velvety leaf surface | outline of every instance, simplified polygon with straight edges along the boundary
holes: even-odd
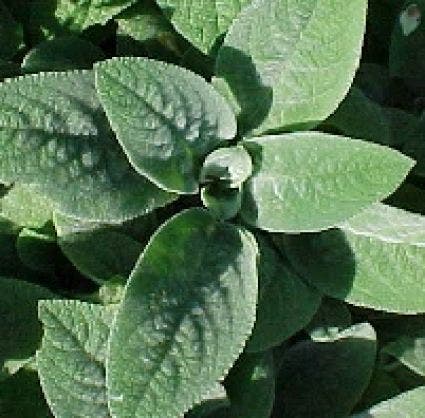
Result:
[[[279,344],[303,328],[310,320],[319,307],[321,300],[321,296],[314,288],[303,282],[300,278],[274,248],[269,243],[265,237],[256,235],[260,251],[259,272],[259,293],[256,320],[252,334],[247,344],[247,350],[251,352],[263,351]]]
[[[20,227],[39,228],[43,227],[46,223],[52,219],[53,212],[52,205],[48,198],[37,193],[30,186],[23,184],[15,184],[0,201],[1,209],[1,215],[15,224]]]
[[[32,185],[35,191],[49,198],[57,210],[78,218],[114,222],[120,221],[143,214],[174,199],[172,195],[166,193],[139,175],[133,170],[112,134],[94,90],[93,76],[90,71],[63,73],[45,73],[9,80],[0,85],[0,145],[2,152],[0,158],[0,180],[5,183],[17,182]]]
[[[37,316],[37,304],[40,299],[52,299],[53,295],[49,290],[33,284],[15,279],[0,278],[0,368],[0,380],[9,374],[7,364],[8,360],[19,361],[23,361],[34,355],[40,343],[42,334],[41,325],[38,321]]]
[[[339,338],[332,342],[317,342],[307,341],[301,342],[290,348],[285,354],[280,374],[283,384],[280,401],[283,405],[284,412],[282,416],[286,418],[304,418],[308,417],[323,418],[346,418],[367,386],[371,376],[375,359],[376,347],[376,336],[372,327],[368,323],[355,325],[340,333]]]
[[[393,192],[401,183],[413,164],[412,160],[396,151],[374,144],[348,138],[315,132],[305,132],[249,139],[244,142],[254,161],[254,174],[245,185],[242,209],[242,215],[245,221],[254,226],[273,232],[291,232],[316,231],[332,227],[356,214],[369,205],[383,199]]]
[[[61,216],[55,216],[54,219],[58,234],[58,243],[62,251],[81,273],[93,280],[97,283],[101,284],[115,276],[128,277],[136,261],[143,249],[143,245],[127,235],[101,226],[91,229],[79,229],[68,227],[63,223],[73,222],[73,219],[67,219]]]
[[[330,296],[347,301],[352,304],[391,312],[412,313],[425,312],[424,283],[425,273],[424,269],[425,261],[424,236],[425,218],[402,210],[379,204],[372,206],[358,215],[341,224],[340,228],[316,234],[309,234],[298,236],[281,236],[286,252],[295,269],[313,285]]]
[[[107,115],[122,147],[135,169],[163,189],[181,193],[197,193],[199,172],[203,157],[224,141],[234,138],[236,131],[236,121],[230,109],[214,89],[200,77],[182,68],[161,62],[142,58],[124,58],[110,60],[95,66],[96,74],[96,87]]]
[[[243,10],[231,26],[218,55],[216,70],[217,77],[227,83],[240,108],[239,118],[243,132],[255,128],[257,133],[275,130],[298,128],[309,129],[328,117],[336,108],[347,92],[350,86],[359,61],[365,24],[367,0],[355,0],[348,2],[344,0],[257,0]]]
[[[44,334],[41,349],[37,353],[37,366],[43,390],[49,405],[56,417],[110,417],[107,405],[105,382],[105,359],[106,347],[114,312],[110,307],[104,307],[71,300],[41,301],[39,307],[39,317],[43,324]]]
[[[254,323],[257,294],[257,281],[256,264],[257,248],[252,236],[247,232],[232,225],[216,221],[206,210],[193,208],[178,214],[162,226],[149,243],[131,275],[124,299],[118,311],[111,335],[107,367],[107,382],[111,412],[115,417],[156,418],[173,418],[181,415],[208,395],[218,380],[222,379],[240,353]]]
[[[425,386],[423,386],[401,394],[393,398],[383,402],[360,414],[353,415],[352,418],[401,418],[399,417],[408,418],[423,418],[423,406],[425,403]]]
[[[273,358],[271,351],[255,354],[242,354],[231,370],[225,381],[226,390],[230,401],[229,416],[233,418],[244,418],[248,417],[263,418],[269,418],[273,407],[275,396],[275,374]]]
[[[25,73],[35,73],[43,71],[58,71],[76,69],[90,69],[96,61],[99,61],[105,58],[104,54],[100,48],[87,41],[74,36],[61,37],[46,41],[39,44],[28,52],[24,58],[22,64],[22,68]]]
[[[252,2],[252,0],[231,0],[227,1],[215,0],[157,0],[158,5],[162,8],[165,15],[170,17],[171,21],[177,30],[204,53],[208,54],[220,36],[226,32],[233,20],[244,7]]]

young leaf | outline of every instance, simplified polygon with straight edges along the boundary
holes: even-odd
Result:
[[[61,37],[46,41],[39,44],[28,52],[24,58],[22,64],[22,68],[25,73],[35,73],[43,71],[58,71],[76,69],[89,69],[93,66],[94,62],[104,59],[104,54],[100,48],[87,41],[74,36]]]
[[[26,282],[14,279],[10,279],[0,278],[0,380],[11,372],[7,366],[7,360],[22,361],[23,365],[25,360],[34,355],[41,339],[42,330],[37,318],[37,304],[40,299],[53,299],[53,294],[45,288]]]
[[[152,417],[173,418],[181,415],[205,397],[229,369],[240,353],[254,323],[257,293],[257,279],[256,264],[257,248],[253,237],[247,232],[232,225],[216,221],[206,210],[195,208],[178,214],[161,227],[151,240],[130,276],[124,299],[118,311],[111,334],[107,366],[107,381],[110,409],[113,416],[143,418]]]
[[[232,188],[240,187],[251,175],[253,170],[251,157],[248,153],[241,145],[232,147],[220,148],[214,151],[206,157],[201,170],[200,179],[201,182],[215,181],[219,181]]]
[[[227,220],[235,217],[239,212],[241,207],[242,197],[241,188],[228,188],[219,183],[213,183],[205,186],[201,189],[201,199],[204,205],[216,219]]]
[[[93,280],[97,283],[101,284],[115,276],[120,276],[126,279],[130,273],[136,261],[143,249],[142,244],[123,233],[99,226],[93,229],[64,231],[66,223],[72,222],[72,219],[67,219],[62,216],[55,215],[54,221],[58,232],[58,244],[63,252],[81,273]]]
[[[158,5],[163,9],[165,15],[170,16],[171,21],[177,30],[198,48],[206,54],[210,53],[218,38],[226,32],[233,20],[244,7],[252,2],[252,0],[221,1],[211,0],[192,0],[188,1],[182,0],[157,0]]]
[[[95,94],[93,75],[87,71],[65,73],[44,73],[10,80],[0,85],[0,145],[2,152],[0,158],[0,179],[4,184],[15,182],[32,185],[35,192],[48,197],[58,211],[79,218],[109,222],[117,222],[140,215],[172,201],[175,197],[159,189],[132,169],[111,132],[106,118]]]
[[[405,392],[393,398],[380,403],[367,411],[359,414],[352,415],[352,418],[396,418],[400,417],[417,418],[423,418],[423,406],[425,403],[425,385],[407,392]]]
[[[274,130],[287,130],[296,127],[306,129],[312,128],[331,114],[348,91],[359,61],[365,24],[367,0],[325,0],[303,1],[277,0],[257,0],[244,9],[232,25],[218,54],[215,75],[227,83],[240,107],[239,118],[243,132],[255,128],[256,134]]]
[[[332,227],[356,214],[368,206],[385,198],[399,186],[413,164],[412,160],[396,151],[374,144],[337,136],[315,132],[306,132],[276,136],[268,136],[246,140],[244,144],[253,157],[255,169],[253,175],[245,185],[241,214],[246,222],[262,229],[274,232],[290,232],[317,231]]]
[[[339,334],[339,338],[332,342],[319,342],[305,341],[297,344],[289,349],[285,354],[280,376],[283,382],[281,397],[284,412],[282,416],[290,418],[303,418],[307,417],[324,418],[346,418],[367,387],[372,374],[376,351],[376,336],[372,327],[366,323],[355,325]]]
[[[77,34],[90,27],[96,25],[105,25],[110,19],[135,2],[137,0],[81,0],[77,1],[59,0],[37,0],[31,2],[30,7],[30,30],[34,33],[41,30],[45,37],[53,37],[66,34]]]
[[[198,189],[199,170],[204,156],[213,150],[223,141],[232,139],[236,133],[236,122],[232,112],[215,90],[200,77],[182,68],[161,62],[142,58],[124,58],[106,61],[95,66],[96,76],[96,87],[103,106],[120,143],[131,163],[137,171],[165,190],[181,193],[196,193]]]
[[[105,355],[109,329],[113,319],[114,310],[110,307],[104,307],[71,300],[58,300],[54,301],[42,301],[39,305],[39,315],[44,327],[44,334],[41,349],[37,353],[37,367],[42,387],[48,403],[56,417],[110,417],[107,405],[105,382]]]
[[[256,322],[251,336],[247,344],[247,351],[252,352],[264,351],[283,342],[305,326],[317,310],[321,301],[321,296],[314,288],[304,283],[263,236],[256,235],[260,252],[259,271],[259,292]]]
[[[232,418],[245,418],[249,417],[262,418],[269,418],[273,407],[275,395],[275,373],[272,353],[269,351],[256,354],[242,354],[229,373],[225,382],[226,391],[230,400],[229,416]]]
[[[425,218],[402,210],[379,204],[372,206],[358,215],[345,222],[337,229],[315,234],[307,234],[299,236],[281,236],[284,249],[295,269],[314,286],[329,296],[346,301],[355,305],[381,310],[406,314],[411,313],[425,312],[424,284],[425,276],[425,257],[424,238]]]
[[[15,184],[1,200],[1,215],[15,224],[20,227],[36,228],[35,229],[43,227],[46,223],[52,219],[53,211],[51,202],[44,196],[37,194],[30,186],[22,184]]]

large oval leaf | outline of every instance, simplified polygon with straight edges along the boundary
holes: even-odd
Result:
[[[347,301],[352,304],[391,312],[412,313],[425,312],[425,217],[409,213],[402,210],[379,204],[373,206],[342,224],[340,228],[316,234],[308,234],[297,236],[281,236],[281,241],[288,256],[295,269],[312,284],[330,296]]]
[[[94,77],[90,71],[78,71],[66,73],[46,73],[9,80],[0,85],[0,181],[6,183],[19,182],[32,185],[35,191],[49,198],[57,210],[74,217],[109,222],[120,221],[140,215],[174,200],[174,196],[159,189],[132,169],[119,145],[113,136],[94,89]]]
[[[216,73],[220,80],[225,80],[240,108],[239,117],[243,131],[255,128],[257,132],[295,128],[311,128],[326,118],[334,111],[349,89],[359,60],[364,32],[367,0],[315,0],[311,1],[299,0],[256,0],[251,6],[247,6],[233,23],[218,54]]]
[[[401,418],[399,417],[408,418],[423,418],[423,408],[425,404],[425,386],[422,386],[399,395],[393,398],[378,404],[367,411],[352,416],[352,418]]]
[[[413,163],[411,159],[389,148],[370,143],[332,135],[314,132],[301,133],[272,136],[251,139],[243,142],[254,158],[255,172],[245,186],[242,210],[242,215],[249,224],[272,232],[288,232],[317,231],[331,227],[356,214],[369,205],[385,198],[397,188],[406,176]]]
[[[221,1],[213,0],[157,0],[158,5],[162,8],[165,14],[170,17],[171,21],[177,30],[203,52],[208,54],[220,36],[224,34],[234,19],[244,6],[252,2],[252,0]]]
[[[111,412],[115,417],[156,418],[173,418],[180,416],[209,393],[219,379],[223,377],[240,353],[254,323],[257,293],[257,280],[256,265],[257,247],[250,233],[228,224],[216,222],[207,211],[200,209],[191,209],[176,216],[166,223],[151,240],[131,275],[123,302],[119,310],[111,333],[109,354],[107,362],[107,380]]]
[[[210,152],[222,141],[232,139],[236,133],[236,123],[234,115],[222,97],[200,77],[182,68],[161,62],[142,58],[123,58],[110,60],[96,65],[96,87],[108,117],[121,145],[135,169],[165,190],[183,193],[196,193],[198,189],[199,170],[204,156]]]
[[[368,323],[355,325],[340,333],[337,339],[331,342],[319,342],[305,341],[297,344],[289,349],[284,356],[280,377],[283,382],[281,397],[285,418],[304,418],[308,417],[321,418],[346,418],[365,390],[372,374],[376,351],[376,335],[372,327]]]

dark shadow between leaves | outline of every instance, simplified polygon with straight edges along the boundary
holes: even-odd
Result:
[[[295,235],[283,234],[277,234],[273,237],[277,245],[285,254],[293,267],[298,274],[312,285],[325,294],[337,299],[344,300],[350,294],[355,276],[356,268],[356,263],[355,256],[345,236],[344,232],[338,229],[331,229],[331,230],[315,233],[307,233]]]
[[[240,108],[240,112],[238,117],[240,134],[243,134],[258,127],[266,118],[269,113],[272,104],[273,96],[272,88],[265,86],[262,82],[256,67],[251,57],[237,49],[228,46],[224,46],[219,50],[216,67],[216,77],[224,80],[229,87]]]

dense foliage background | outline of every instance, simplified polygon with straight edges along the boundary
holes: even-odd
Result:
[[[86,417],[153,418],[253,418],[424,417],[425,406],[425,107],[425,1],[393,0],[192,0],[0,0],[0,113],[0,418]]]

